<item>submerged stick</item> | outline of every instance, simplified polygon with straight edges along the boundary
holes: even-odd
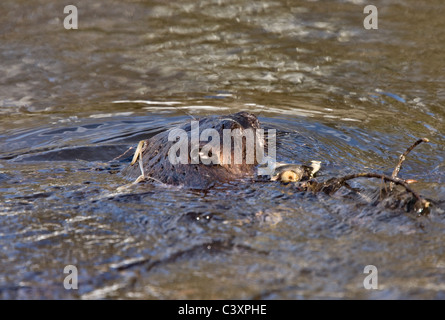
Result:
[[[361,178],[376,178],[381,179],[385,181],[389,181],[392,183],[400,185],[405,188],[405,190],[412,194],[417,200],[422,210],[427,208],[430,206],[430,202],[424,199],[414,190],[409,187],[405,180],[395,177],[391,177],[386,175],[374,173],[359,173],[357,174],[352,174],[339,178],[334,179],[341,187],[347,181],[352,179]]]
[[[125,152],[118,156],[112,159],[111,161],[115,161],[121,158],[127,154],[127,153],[133,149],[135,148],[131,147],[129,148],[125,151]]]
[[[401,169],[402,163],[406,160],[406,156],[418,145],[423,142],[427,143],[428,141],[429,143],[429,139],[425,138],[420,138],[422,139],[419,139],[411,146],[401,155],[400,154],[399,160],[391,176],[392,178],[396,178]],[[390,190],[392,191],[394,183],[392,181],[390,184]]]

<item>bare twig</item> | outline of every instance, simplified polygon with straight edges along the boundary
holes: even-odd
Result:
[[[122,154],[118,156],[111,160],[111,161],[115,161],[121,158],[127,154],[127,153],[133,149],[135,148],[131,147],[129,148]]]
[[[391,177],[386,175],[374,173],[359,173],[357,174],[352,174],[342,177],[333,179],[331,182],[329,181],[323,183],[321,190],[331,187],[337,187],[334,192],[344,185],[346,181],[353,179],[360,178],[376,178],[381,179],[385,181],[389,181],[395,184],[400,185],[405,188],[405,190],[413,195],[417,200],[422,210],[430,206],[430,202],[424,199],[414,190],[410,188],[406,182],[402,179],[395,177]]]
[[[142,153],[145,142],[145,140],[141,140],[138,144],[138,145],[135,152],[132,160],[130,165],[134,165],[139,158],[142,158]]]
[[[428,141],[429,143],[429,139],[425,138],[420,138],[422,139],[419,139],[411,146],[401,155],[400,154],[399,160],[391,176],[392,178],[396,178],[398,174],[401,169],[402,163],[406,160],[406,156],[418,145],[423,142],[427,143]],[[394,189],[393,188],[394,183],[392,181],[390,184],[390,190]]]

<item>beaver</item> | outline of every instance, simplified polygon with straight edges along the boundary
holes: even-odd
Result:
[[[128,167],[123,170],[123,175],[138,182],[142,180],[153,180],[172,185],[179,185],[196,189],[208,189],[219,183],[223,183],[239,179],[257,176],[256,168],[260,163],[265,164],[264,149],[267,145],[259,120],[254,114],[244,111],[222,116],[208,116],[195,121],[188,121],[178,127],[162,132],[148,139],[140,142],[132,162]],[[280,180],[286,183],[311,177],[319,168],[319,162],[314,163],[310,166],[290,165],[279,163],[269,158],[267,163],[270,168],[269,180]],[[249,129],[255,139],[255,155],[252,159],[248,158],[254,151],[248,148],[252,141],[247,142]],[[207,129],[212,129],[216,135],[205,141],[196,141]],[[225,134],[228,130],[231,135],[229,139],[229,158],[224,158]],[[216,150],[206,146],[209,140],[218,146]],[[185,140],[185,145],[177,148],[178,138]],[[178,161],[178,152],[182,153],[182,161]],[[235,143],[237,138],[242,139],[240,144]],[[240,157],[237,163],[237,153]],[[198,133],[193,131],[198,128]]]
[[[246,144],[242,144],[242,163],[235,163],[235,146],[231,143],[231,163],[216,163],[204,164],[202,159],[211,156],[222,159],[221,155],[212,155],[213,149],[206,156],[201,152],[206,142],[200,141],[195,149],[192,144],[193,133],[191,120],[177,127],[160,133],[147,140],[141,141],[131,164],[123,170],[123,174],[131,179],[135,179],[141,176],[162,182],[166,184],[177,185],[199,189],[207,189],[218,183],[222,183],[245,177],[252,177],[255,172],[255,166],[259,163],[256,159],[251,163],[245,162]],[[228,128],[232,131],[238,129],[241,135],[248,129],[256,130],[261,128],[259,122],[254,114],[244,111],[233,114],[222,116],[209,116],[196,120],[196,124],[199,128],[199,136],[207,129],[214,129],[219,135],[220,141],[214,141],[220,145],[221,154],[223,149],[223,131]],[[177,137],[170,138],[174,135],[174,130],[185,133],[187,140],[185,162],[175,163],[172,159],[171,150],[176,150],[174,145],[178,143]],[[196,161],[197,152],[201,157],[201,161]],[[264,146],[264,140],[258,143]],[[139,166],[136,162],[139,156]]]

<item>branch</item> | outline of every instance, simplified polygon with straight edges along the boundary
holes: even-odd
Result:
[[[385,181],[389,181],[395,184],[400,185],[405,188],[405,190],[412,194],[418,201],[419,205],[420,205],[422,210],[430,206],[430,202],[424,199],[414,190],[410,188],[405,180],[395,177],[391,177],[386,175],[374,173],[359,173],[357,174],[352,174],[342,177],[333,179],[333,183],[326,185],[326,181],[323,185],[322,190],[326,187],[331,186],[336,183],[339,188],[344,185],[346,181],[357,178],[376,178],[381,179]],[[411,150],[407,150],[408,152]]]
[[[398,164],[396,166],[391,176],[392,178],[396,178],[398,174],[401,169],[402,163],[406,160],[406,156],[418,145],[423,142],[427,143],[428,141],[429,143],[429,139],[425,138],[420,138],[422,139],[419,139],[411,146],[401,155],[400,155]],[[390,185],[390,190],[394,189],[393,188],[393,182],[391,182]]]

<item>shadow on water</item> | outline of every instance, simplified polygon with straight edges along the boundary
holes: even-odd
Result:
[[[258,2],[235,0],[226,2],[190,1],[175,3],[116,1],[78,4],[83,7],[82,28],[69,34],[60,28],[62,16],[52,17],[50,12],[63,12],[63,7],[46,1],[2,2],[1,40],[0,119],[0,298],[62,298],[195,299],[242,298],[253,299],[364,298],[445,298],[444,211],[445,186],[443,118],[443,63],[438,50],[442,48],[443,34],[427,39],[416,30],[444,27],[437,9],[442,3],[434,0],[419,7],[415,2],[386,1],[378,36],[362,29],[363,8],[354,1],[333,1],[328,4],[309,1],[278,1]],[[427,217],[370,203],[382,183],[377,180],[356,180],[351,186],[364,188],[359,198],[346,188],[331,196],[301,192],[291,185],[245,180],[235,181],[204,191],[151,183],[128,186],[129,181],[119,173],[132,158],[132,151],[118,157],[140,141],[194,117],[235,112],[244,110],[258,114],[263,127],[277,129],[277,160],[295,163],[322,160],[321,180],[357,172],[391,173],[401,153],[418,138],[429,137],[430,143],[418,146],[403,165],[400,176],[418,181],[413,188],[437,202]],[[364,266],[375,265],[379,271],[379,290],[367,290],[363,288]],[[66,265],[77,266],[79,290],[66,290],[63,285]]]

